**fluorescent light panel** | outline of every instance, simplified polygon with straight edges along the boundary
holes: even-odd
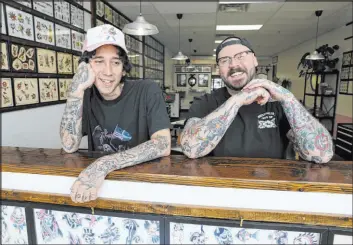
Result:
[[[220,1],[219,4],[238,4],[253,3],[272,3],[281,2],[285,2],[285,0],[274,0],[270,1],[238,1],[240,2],[236,1]]]
[[[215,40],[215,43],[220,43],[224,40]]]
[[[258,30],[264,25],[217,25],[216,28],[217,31],[223,31],[240,30]]]

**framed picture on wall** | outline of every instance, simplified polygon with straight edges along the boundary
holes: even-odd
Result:
[[[56,101],[59,99],[58,94],[58,82],[57,78],[39,78],[39,84],[40,98],[40,102],[47,102]]]
[[[79,61],[80,57],[79,56],[73,55],[73,72],[75,75],[78,69]]]
[[[105,5],[105,11],[104,18],[108,21],[112,23],[113,23],[113,14],[112,10],[109,6]]]
[[[71,30],[72,47],[72,49],[76,51],[80,51],[81,53],[83,46],[84,38],[84,34],[81,33],[73,30]]]
[[[54,23],[37,17],[34,17],[35,29],[35,41],[42,43],[51,45],[55,45],[54,30]]]
[[[73,5],[71,5],[71,23],[72,25],[82,29],[84,28],[84,14],[82,9],[80,9]]]
[[[186,87],[187,85],[187,75],[185,74],[176,74],[177,80],[177,87]]]
[[[39,102],[38,89],[38,83],[37,78],[14,78],[15,105],[21,105],[34,104]]]
[[[353,51],[349,51],[351,52],[347,52],[343,53],[342,64],[342,66],[344,66],[348,65],[353,64],[352,61],[353,63],[352,57],[352,53]]]
[[[8,35],[28,40],[30,40],[34,41],[33,17],[32,15],[23,11],[14,8],[7,5],[6,8],[6,12],[8,31]]]
[[[0,60],[1,70],[9,70],[9,56],[8,47],[6,42],[1,42],[0,58],[1,58]]]
[[[37,48],[37,59],[38,73],[57,73],[56,56],[56,52],[52,50]]]
[[[31,0],[14,0],[17,2],[20,4],[21,4],[27,7],[32,8],[32,4]]]
[[[55,32],[56,46],[68,49],[71,49],[71,33],[70,29],[57,24],[55,24]]]
[[[209,74],[198,74],[198,87],[207,87],[209,86],[209,82],[210,78]]]
[[[53,1],[51,0],[44,0],[46,1],[40,0],[33,0],[33,9],[38,11],[43,14],[53,17]]]
[[[35,72],[37,71],[36,66],[36,60],[35,49],[34,47],[18,44],[12,43],[11,46],[11,68],[13,71],[20,72]]]
[[[59,20],[63,21],[67,23],[70,23],[70,4],[67,2],[63,0],[56,0],[54,1],[55,13],[55,18]]]
[[[0,106],[1,108],[10,107],[14,106],[13,99],[13,89],[12,87],[11,78],[1,78],[0,81],[1,81],[0,84],[1,100],[1,104]]]
[[[96,2],[96,15],[100,17],[103,17],[104,13],[104,8],[105,10],[104,3],[102,1],[98,0]]]
[[[72,62],[72,54],[65,53],[61,52],[57,52],[58,71],[59,74],[72,74],[73,65]]]
[[[66,100],[67,98],[67,91],[72,81],[71,77],[70,79],[64,78],[59,78],[59,100]]]
[[[6,29],[5,20],[4,7],[2,3],[0,3],[1,13],[0,12],[1,16],[1,24],[0,22],[1,28],[1,34],[5,34],[6,36],[7,32]]]

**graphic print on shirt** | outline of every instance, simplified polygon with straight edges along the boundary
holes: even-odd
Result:
[[[258,115],[258,128],[260,129],[271,128],[275,128],[277,127],[276,123],[276,119],[275,114],[274,112],[268,112]]]
[[[117,125],[116,126],[113,132],[108,132],[108,130],[107,129],[103,129],[100,125],[97,125],[93,131],[92,136],[95,143],[98,151],[111,152],[119,152],[127,150],[128,148],[127,142],[129,142],[132,138],[132,137],[129,132],[121,128]]]

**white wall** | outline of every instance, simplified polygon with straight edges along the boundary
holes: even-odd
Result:
[[[304,53],[313,51],[315,46],[315,38],[290,49],[280,53],[278,55],[277,76],[281,78],[285,77],[292,80],[292,91],[295,96],[299,99],[303,99],[304,91],[304,81],[305,81],[303,77],[299,78],[299,72],[297,69],[297,65],[300,59]],[[344,26],[324,34],[318,37],[318,47],[324,44],[328,44],[331,46],[336,44],[340,46],[340,50],[336,51],[337,55],[336,56],[340,58],[340,62],[337,64],[336,68],[340,70],[342,57],[342,53],[349,50],[353,50],[352,43],[352,39],[344,41],[344,37],[345,38],[352,35],[352,26]],[[344,95],[339,95],[338,100],[336,113],[348,117],[352,117],[352,96]]]
[[[3,113],[1,116],[1,138],[2,146],[32,147],[37,148],[54,148],[58,149],[61,148],[59,130],[62,115],[64,110],[65,104],[56,105],[36,108]],[[85,136],[81,143],[81,148],[87,148],[87,140]]]

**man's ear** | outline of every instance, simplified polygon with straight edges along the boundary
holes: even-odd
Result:
[[[258,66],[258,61],[256,56],[254,54],[253,59],[255,68],[256,67]]]

